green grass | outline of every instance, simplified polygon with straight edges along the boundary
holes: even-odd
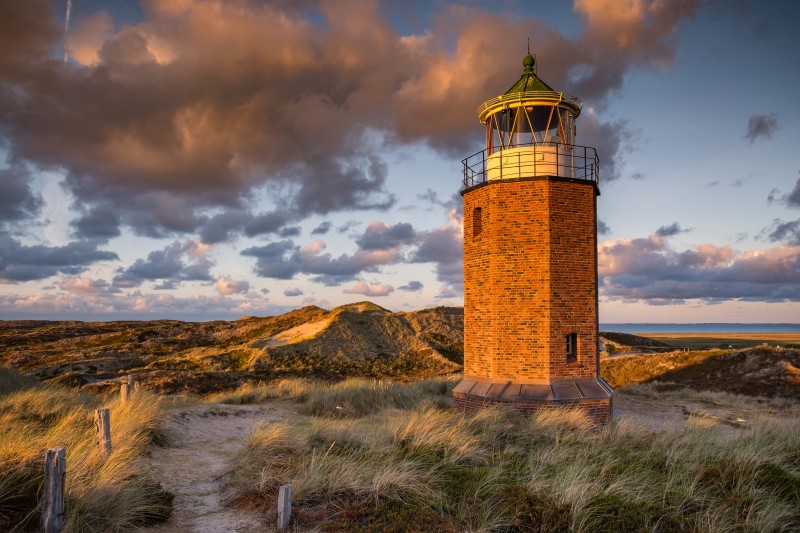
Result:
[[[18,524],[26,531],[38,523],[38,501],[43,487],[43,458],[47,448],[66,447],[65,532],[98,532],[125,530],[166,518],[170,511],[171,495],[160,488],[141,467],[146,448],[159,436],[158,423],[163,414],[159,398],[140,390],[123,406],[115,399],[101,398],[54,386],[28,386],[0,394],[0,518],[0,530],[7,530]],[[104,458],[95,443],[92,412],[101,406],[111,409],[112,449],[110,456]],[[20,381],[7,371],[0,375],[1,390],[9,390],[8,384]]]
[[[462,415],[447,407],[452,380],[438,378],[419,383],[404,384],[352,379],[335,385],[309,386],[298,399],[302,415],[256,428],[234,463],[234,483],[245,500],[265,509],[274,509],[279,485],[292,483],[295,527],[331,531],[790,531],[800,529],[800,420],[763,416],[732,437],[704,419],[692,418],[681,433],[653,433],[624,418],[597,432],[579,412],[547,412],[528,419],[503,409],[486,409],[475,415]]]
[[[0,367],[0,396],[20,390],[28,389],[40,386],[39,380],[23,375],[12,369],[4,367]]]

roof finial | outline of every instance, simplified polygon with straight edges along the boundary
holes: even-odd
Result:
[[[524,72],[527,74],[535,73],[533,67],[535,63],[535,59],[530,52],[530,37],[528,37],[528,53],[523,59]]]

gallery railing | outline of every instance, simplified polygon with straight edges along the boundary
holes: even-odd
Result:
[[[504,149],[483,150],[463,160],[463,190],[494,180],[513,179],[544,176],[553,176],[584,180],[599,183],[599,160],[595,148],[575,145],[564,145],[560,143],[512,144]]]

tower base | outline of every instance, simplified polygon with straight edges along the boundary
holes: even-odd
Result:
[[[499,381],[466,376],[453,391],[453,407],[466,412],[474,412],[484,407],[495,405],[504,405],[529,415],[545,409],[577,409],[584,412],[594,425],[600,426],[608,424],[612,420],[613,404],[613,389],[600,378],[594,380],[562,381],[547,383],[523,383],[505,380]]]

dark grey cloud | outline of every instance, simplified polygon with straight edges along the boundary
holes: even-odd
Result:
[[[271,233],[276,233],[286,224],[290,221],[291,217],[288,212],[280,210],[270,212],[262,213],[252,218],[244,227],[244,233],[249,237]]]
[[[208,218],[199,229],[199,235],[202,241],[207,244],[215,244],[227,241],[233,238],[233,236],[243,230],[245,226],[254,222],[254,218],[252,214],[246,210],[233,208],[214,215]],[[281,219],[281,222],[275,226],[275,231],[286,221]]]
[[[304,294],[304,292],[298,288],[291,288],[293,289],[288,289],[284,291],[284,295],[288,297],[293,297],[300,296]]]
[[[403,259],[399,250],[358,250],[352,255],[343,254],[334,258],[330,253],[324,253],[326,246],[322,241],[315,241],[305,247],[297,246],[293,240],[284,240],[261,246],[247,248],[240,253],[244,256],[257,258],[254,271],[258,276],[280,279],[291,279],[300,273],[314,276],[311,280],[328,285],[336,285],[355,279],[360,272],[376,272],[380,266],[397,263]]]
[[[463,294],[463,238],[459,229],[452,226],[444,226],[427,231],[418,233],[418,246],[411,254],[411,261],[416,263],[431,262],[435,264],[435,272],[438,280],[447,287],[441,290],[448,293],[454,292]]]
[[[772,302],[783,301],[800,301],[800,248],[780,247],[753,252],[737,252],[728,246],[718,247],[708,244],[682,251],[672,250],[664,238],[655,233],[648,238],[615,241],[601,245],[598,260],[601,291],[607,297],[632,301],[639,300],[654,304],[665,303],[678,303],[691,299],[700,299],[708,301],[743,300]]]
[[[773,133],[780,128],[777,114],[772,114],[766,115],[753,115],[748,118],[747,131],[744,137],[752,143],[760,139],[770,139]]]
[[[400,246],[412,243],[416,240],[416,233],[412,225],[408,223],[400,223],[390,226],[383,222],[372,222],[367,228],[362,236],[356,241],[360,249],[365,250],[384,250],[396,248]]]
[[[6,232],[0,232],[0,281],[7,282],[20,282],[44,279],[57,274],[77,275],[85,271],[88,267],[97,262],[120,259],[116,253],[97,249],[102,243],[98,241],[74,241],[62,246],[24,245]]]
[[[189,241],[183,243],[176,241],[161,250],[156,250],[149,253],[146,259],[138,259],[131,265],[124,269],[120,269],[118,275],[113,278],[114,287],[131,288],[140,286],[144,281],[162,281],[153,288],[164,290],[176,288],[183,281],[213,281],[209,271],[213,264],[198,247],[196,243]]]
[[[769,240],[773,242],[783,242],[789,245],[800,246],[800,219],[792,221],[785,221],[776,219],[771,226],[765,228],[764,233],[767,233]]]
[[[415,292],[419,291],[424,287],[422,282],[414,280],[410,280],[407,284],[398,287],[398,290],[402,291],[411,292]]]
[[[188,2],[169,10],[153,4],[137,25],[109,21],[107,35],[92,49],[79,19],[68,37],[78,64],[52,60],[52,51],[61,48],[63,34],[47,0],[3,3],[0,24],[0,130],[13,160],[40,168],[59,168],[67,172],[66,184],[85,212],[73,226],[78,235],[100,234],[104,239],[117,233],[112,224],[99,231],[92,224],[112,204],[119,222],[139,235],[162,238],[200,231],[205,243],[222,242],[243,233],[249,236],[272,233],[309,216],[358,209],[390,209],[396,200],[386,189],[386,163],[377,155],[384,146],[424,142],[449,157],[461,157],[481,144],[482,132],[474,117],[476,104],[506,89],[520,73],[519,61],[497,59],[519,57],[519,36],[536,32],[542,77],[558,89],[574,93],[599,108],[619,89],[630,68],[666,66],[674,56],[677,25],[697,12],[697,1],[658,2],[634,7],[647,12],[617,20],[585,2],[575,8],[586,21],[584,32],[568,38],[536,19],[520,20],[486,11],[442,4],[430,24],[447,30],[425,39],[409,39],[394,30],[376,4],[356,9],[333,9],[317,4],[269,3],[244,0],[233,9],[222,1]],[[623,123],[602,124],[586,112],[579,122],[579,143],[598,146],[605,180],[617,178],[621,167],[618,161],[636,137]],[[286,211],[283,222],[239,212],[260,190],[283,191],[274,201]],[[322,22],[325,32],[316,24],[298,23],[309,14]],[[431,109],[448,110],[430,121]]]
[[[329,221],[325,221],[321,223],[311,231],[311,235],[325,235],[332,229],[333,223]]]
[[[82,210],[80,217],[70,222],[74,236],[81,238],[92,239],[109,240],[121,235],[120,226],[121,221],[117,209],[110,205],[106,204],[97,204],[86,210]]]
[[[691,230],[684,229],[676,222],[669,225],[660,227],[656,230],[656,234],[662,237],[670,237],[678,234],[683,233],[690,231]]]
[[[782,203],[788,207],[793,208],[800,208],[800,178],[798,178],[795,183],[793,188],[788,194],[781,194],[781,191],[774,187],[770,192],[767,198],[767,203],[772,204],[776,202]]]
[[[611,233],[611,229],[607,223],[600,219],[598,219],[597,222],[597,231],[599,235],[607,235]]]
[[[356,228],[362,224],[362,222],[355,220],[350,220],[336,228],[337,232],[341,234],[346,233]]]
[[[770,192],[767,197],[767,203],[770,204],[774,203],[778,199],[780,194],[780,190],[776,188],[773,188]]]
[[[18,165],[7,168],[0,169],[0,187],[2,191],[0,195],[0,228],[9,223],[17,223],[35,217],[39,212],[43,204],[41,197],[30,189],[31,175],[26,169]]]
[[[297,226],[292,226],[288,227],[285,227],[278,231],[278,236],[283,238],[294,237],[301,235],[302,231],[301,227]]]
[[[794,188],[783,199],[787,206],[795,208],[800,208],[800,177],[795,183]]]

